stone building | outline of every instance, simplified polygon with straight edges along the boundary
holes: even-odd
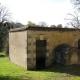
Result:
[[[45,68],[50,65],[50,64],[54,62],[55,58],[54,50],[56,46],[57,47],[60,44],[64,44],[64,43],[69,45],[73,47],[80,48],[80,44],[79,35],[78,35],[78,39],[76,39],[77,35],[77,33],[79,34],[80,33],[78,29],[64,28],[57,28],[41,27],[34,27],[28,26],[30,27],[21,28],[13,29],[9,31],[9,53],[10,61],[27,69],[31,69],[38,68],[40,67],[41,69]],[[69,53],[72,50],[70,50],[64,54],[66,54],[65,60],[66,60],[65,64],[68,65],[73,64],[79,64],[80,62],[79,63],[79,58],[78,54],[74,51],[74,52],[70,54],[74,55],[72,57],[70,56],[69,58]],[[75,63],[74,62],[75,60]]]

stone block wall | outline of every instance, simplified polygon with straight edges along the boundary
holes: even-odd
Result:
[[[36,68],[36,40],[46,40],[47,42],[46,50],[47,48],[46,57],[46,63],[47,61],[46,65],[47,67],[49,53],[48,52],[49,44],[48,46],[49,40],[49,39],[47,35],[47,33],[46,33],[42,31],[41,31],[37,33],[38,32],[31,30],[33,31],[29,30],[27,31],[28,33],[27,40],[28,38],[27,42],[28,40],[27,44],[28,43],[27,53],[29,53],[27,55],[28,59],[27,57],[28,61],[26,62],[28,62],[27,66],[28,64],[28,68]]]
[[[76,40],[77,35],[76,35],[75,31],[46,31],[32,30],[28,30],[28,43],[27,41],[28,45],[28,53],[27,51],[28,55],[27,54],[28,58],[28,67],[30,68],[31,67],[35,68],[36,66],[36,40],[46,40],[47,41],[46,52],[46,67],[51,64],[54,60],[55,56],[54,52],[54,48],[60,44],[66,43],[67,44],[73,47],[77,47],[78,45],[78,40]]]
[[[36,68],[36,40],[46,40],[46,67],[51,64],[54,60],[55,56],[54,52],[54,48],[60,44],[66,43],[67,44],[73,47],[78,47],[78,39],[76,39],[77,36],[75,31],[66,31],[68,30],[64,31],[54,30],[49,31],[51,30],[47,31],[49,30],[42,31],[44,30],[24,30],[26,31],[22,31],[10,32],[9,35],[10,39],[9,37],[9,44],[10,44],[9,46],[10,50],[9,48],[10,52],[9,50],[10,56],[9,54],[10,60],[10,61],[15,63],[16,64],[21,66],[27,69],[31,69]],[[67,55],[67,62],[69,62],[68,59],[69,59]],[[73,56],[71,60],[71,61],[73,60]]]
[[[66,58],[65,56],[66,61],[66,65],[69,65],[78,64],[76,65],[80,64],[80,50],[77,48],[74,47],[70,49],[66,52]]]

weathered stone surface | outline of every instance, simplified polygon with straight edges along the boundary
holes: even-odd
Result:
[[[33,54],[36,54],[36,40],[46,40],[47,44],[46,45],[46,52],[45,54],[47,58],[46,59],[46,67],[52,63],[55,57],[54,52],[54,48],[60,44],[63,44],[64,43],[69,45],[73,47],[78,47],[78,40],[76,40],[77,35],[75,34],[75,30],[47,30],[49,29],[45,30],[47,29],[43,30],[34,30],[30,29],[32,30],[15,31],[9,33],[9,46],[10,50],[9,48],[10,52],[9,50],[10,61],[15,63],[16,64],[21,66],[27,69],[34,68],[36,68],[36,55]],[[72,64],[74,63],[79,64],[80,60],[78,60],[78,57],[80,57],[80,55],[77,54],[76,51],[72,52],[72,51],[67,52],[70,53],[68,52],[72,53],[71,59],[70,56],[67,53],[65,54],[69,56],[66,56],[66,62],[67,60],[66,64]],[[78,33],[80,34],[80,32]],[[80,35],[78,36],[80,37]],[[76,56],[76,60],[75,58]],[[70,61],[69,59],[70,58]]]
[[[9,33],[9,53],[10,61],[25,68],[27,68],[27,64],[26,66],[27,62],[27,54],[26,56],[27,52],[27,32],[25,31],[21,31],[23,32],[13,32]]]

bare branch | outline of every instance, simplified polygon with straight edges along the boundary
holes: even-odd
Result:
[[[9,21],[11,13],[10,15],[10,13],[8,9],[4,6],[0,6],[0,22],[4,23],[5,21]]]
[[[66,18],[64,19],[66,20],[68,24],[66,25],[69,25],[75,28],[80,28],[80,18],[79,13],[75,12],[73,14],[69,13],[68,13]]]
[[[77,8],[75,9],[80,10],[80,0],[70,0],[71,2],[74,6],[74,8]]]

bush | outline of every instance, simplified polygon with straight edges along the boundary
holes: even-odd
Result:
[[[4,43],[4,47],[3,50],[8,57],[9,55],[9,38],[7,38]]]

